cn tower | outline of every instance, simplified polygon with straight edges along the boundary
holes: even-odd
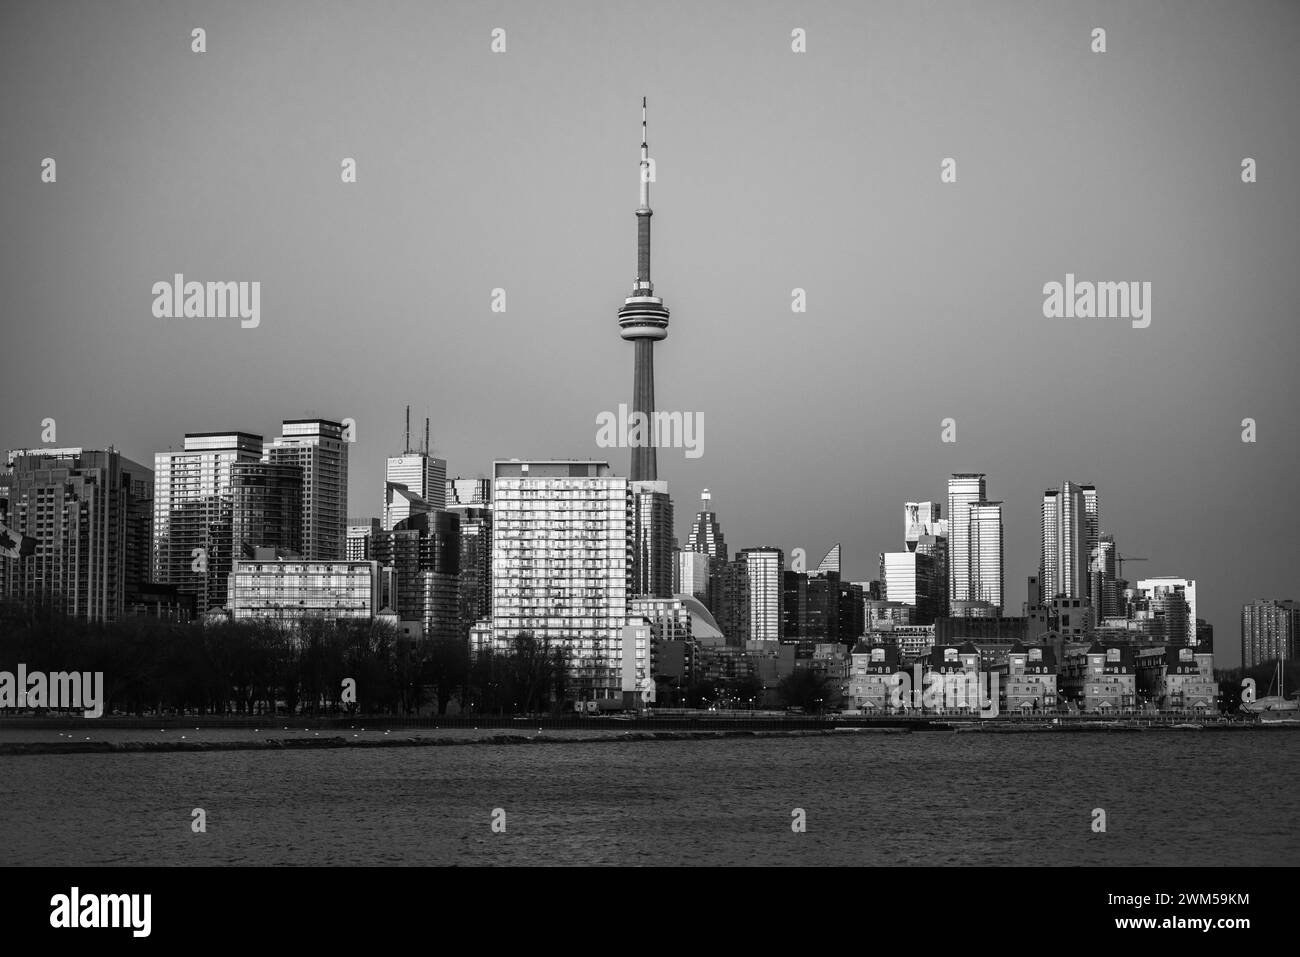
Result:
[[[633,421],[644,421],[647,438],[646,444],[632,446],[630,481],[657,481],[657,461],[653,427],[655,408],[653,348],[655,341],[666,338],[669,313],[662,300],[654,295],[650,267],[651,223],[652,211],[649,205],[650,164],[646,131],[646,101],[643,96],[642,134],[640,168],[640,201],[637,211],[637,273],[632,292],[618,313],[621,337],[634,342],[635,350],[633,401]]]

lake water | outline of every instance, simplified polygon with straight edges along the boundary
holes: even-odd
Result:
[[[537,864],[697,865],[1174,865],[1201,867],[1231,864],[1294,865],[1300,862],[1300,733],[1031,734],[927,733],[827,737],[403,748],[0,757],[0,864],[478,865]],[[192,809],[206,810],[207,833],[191,833]],[[1106,811],[1106,833],[1092,833],[1093,808]],[[505,833],[492,833],[492,815],[497,807],[505,811]],[[795,807],[806,812],[806,833],[791,830]]]

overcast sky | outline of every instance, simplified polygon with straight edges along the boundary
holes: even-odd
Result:
[[[704,416],[703,457],[661,450],[683,542],[702,486],[711,488],[729,546],[804,547],[811,563],[841,540],[847,577],[875,578],[878,552],[901,549],[905,500],[943,499],[950,471],[986,471],[990,496],[1005,501],[1007,609],[1017,614],[1038,559],[1040,493],[1066,479],[1099,487],[1103,527],[1134,557],[1128,577],[1194,576],[1222,665],[1239,662],[1239,604],[1258,597],[1297,597],[1297,271],[1300,7],[1288,2],[998,3],[234,3],[6,2],[0,6],[0,192],[5,364],[0,447],[40,445],[42,418],[55,417],[59,445],[115,446],[145,464],[189,431],[244,430],[274,435],[283,417],[355,418],[350,513],[379,515],[384,456],[401,450],[404,404],[431,429],[451,475],[487,474],[495,457],[603,457],[625,471],[629,453],[595,446],[595,416],[631,399],[632,345],[619,338],[615,314],[634,277],[640,96],[649,96],[655,285],[672,312],[668,339],[655,347],[659,406]],[[261,322],[153,318],[151,286],[179,272],[196,281],[261,281]],[[1152,282],[1152,321],[1044,319],[1042,287],[1070,272],[1083,280]],[[940,184],[942,158],[957,160],[957,183]],[[342,158],[357,159],[358,183],[341,183]],[[1240,182],[1245,156],[1258,160],[1258,183]],[[1241,442],[1242,418],[1258,421],[1258,443]],[[957,420],[957,443],[940,443],[943,418]],[[192,28],[207,30],[207,53],[191,53]],[[57,160],[57,183],[40,182],[43,158]],[[807,313],[791,313],[793,288],[807,290]],[[1089,50],[1096,26],[1107,29],[1107,53]],[[792,29],[807,31],[807,53],[791,52]],[[489,51],[495,27],[506,30],[506,53]],[[495,287],[506,289],[506,313],[489,310]]]

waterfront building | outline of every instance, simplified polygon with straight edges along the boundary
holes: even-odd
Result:
[[[1137,649],[1134,656],[1138,692],[1141,700],[1161,711],[1207,713],[1216,709],[1219,686],[1213,674],[1213,655],[1183,641]]]
[[[998,674],[1000,693],[1000,710],[1005,714],[1023,714],[1057,710],[1057,666],[1054,648],[1048,645],[1028,645],[1016,640],[1010,647],[1004,662],[993,669],[993,673]]]
[[[1241,654],[1243,667],[1248,669],[1280,659],[1287,662],[1300,660],[1300,604],[1292,600],[1258,600],[1242,605],[1241,620]]]
[[[257,549],[259,557],[234,562],[230,582],[230,600],[231,616],[234,620],[265,618],[288,624],[300,624],[311,617],[327,620],[373,620],[380,610],[381,579],[379,563],[374,561],[315,562],[292,558],[274,557],[274,549]]]
[[[882,645],[874,645],[861,640],[852,648],[848,697],[848,706],[854,709],[873,714],[884,714],[893,713],[894,675],[902,669],[896,647]]]
[[[1110,713],[1131,712],[1137,707],[1136,680],[1133,646],[1127,643],[1093,641],[1089,644],[1065,646],[1059,681],[1062,700],[1073,709],[1089,713]]]
[[[492,619],[494,644],[502,647],[521,632],[531,632],[538,640],[566,650],[573,670],[574,691],[579,700],[621,698],[622,628],[627,623],[631,562],[631,492],[627,478],[615,475],[608,463],[576,460],[495,461],[492,495],[493,509]]]

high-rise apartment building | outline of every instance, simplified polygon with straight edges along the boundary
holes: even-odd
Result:
[[[198,613],[225,607],[233,549],[233,469],[236,463],[261,461],[263,449],[262,436],[242,432],[187,433],[182,450],[155,453],[154,481],[155,485],[152,564],[154,582],[176,586],[180,593],[194,595]]]
[[[269,464],[298,466],[302,473],[302,556],[311,561],[336,561],[345,558],[348,484],[348,443],[344,440],[342,424],[328,420],[311,418],[283,420],[281,434],[265,448],[262,458]]]
[[[1060,488],[1045,490],[1042,503],[1040,573],[1043,602],[1057,597],[1074,598],[1088,598],[1091,592],[1090,559],[1098,544],[1099,507],[1095,487],[1081,486],[1067,481]]]
[[[975,503],[986,501],[986,482],[984,473],[953,473],[948,482],[948,601],[968,601],[975,597],[972,591],[971,508]]]
[[[1091,582],[1089,595],[1099,621],[1119,616],[1124,613],[1122,597],[1118,584],[1116,567],[1118,554],[1113,535],[1100,533],[1096,546],[1092,549],[1089,566]]]
[[[748,616],[745,641],[750,642],[779,642],[782,636],[782,604],[784,577],[784,560],[782,550],[771,547],[762,547],[742,549],[736,558],[743,563],[748,589]]]
[[[468,638],[470,628],[478,621],[488,618],[491,614],[492,582],[493,509],[485,505],[474,506],[454,505],[446,510],[460,517],[460,623],[462,636]]]
[[[621,697],[621,646],[623,626],[627,623],[631,562],[632,493],[627,478],[618,476],[606,462],[567,460],[495,461],[492,493],[493,511],[492,619],[494,643],[501,648],[523,631],[567,652],[571,668],[571,688],[583,699]]]
[[[251,557],[253,549],[260,547],[271,548],[302,557],[304,535],[303,468],[295,464],[280,464],[258,461],[235,462],[231,470],[232,508],[232,544],[234,560]]]
[[[1089,484],[1081,485],[1084,508],[1084,518],[1085,550],[1087,555],[1091,557],[1092,552],[1098,545],[1101,532],[1099,499],[1096,487]]]
[[[969,600],[988,603],[1000,611],[1003,605],[1004,567],[1003,502],[981,501],[970,505],[969,542],[970,581],[969,588]]]
[[[733,560],[727,561],[711,558],[711,596],[714,604],[710,609],[725,637],[727,645],[742,648],[749,639],[751,607],[750,600],[750,586],[746,564],[742,556],[738,553]]]
[[[153,496],[153,472],[113,450],[37,449],[11,452],[5,523],[13,535],[35,539],[34,552],[15,559],[0,558],[6,569],[8,596],[53,606],[74,617],[92,621],[110,621],[122,616],[128,595],[146,581],[149,540],[149,511]]]
[[[1163,641],[1186,642],[1193,646],[1197,644],[1197,589],[1195,580],[1171,576],[1152,578],[1138,581],[1134,598],[1134,619],[1146,622],[1142,630],[1150,637]]]
[[[1300,603],[1292,600],[1258,600],[1243,605],[1241,614],[1242,664],[1245,669],[1281,659],[1287,662],[1300,661]]]
[[[671,597],[673,574],[673,507],[665,481],[633,481],[631,485],[633,504],[633,531],[632,594],[636,596]]]

